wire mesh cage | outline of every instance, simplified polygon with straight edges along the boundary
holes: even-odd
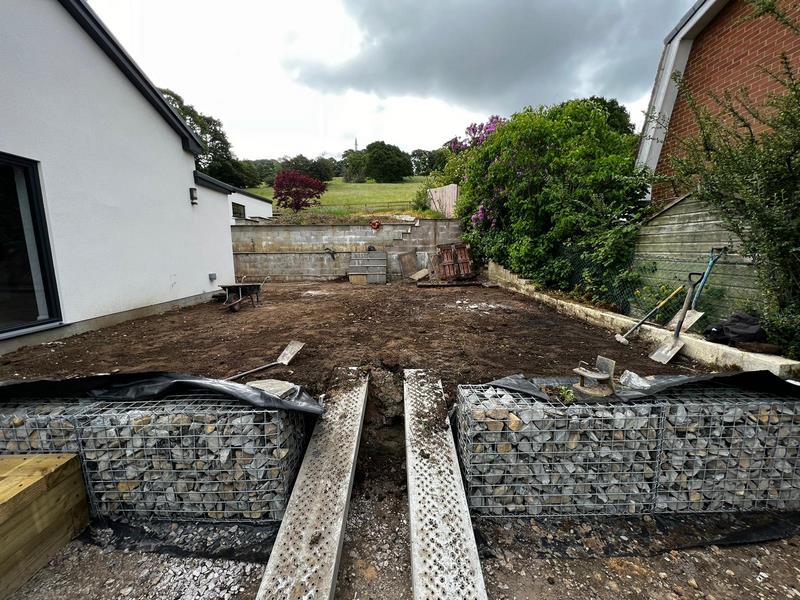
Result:
[[[68,399],[56,399],[36,404],[24,403],[0,406],[0,454],[53,453],[79,453],[80,448],[79,434],[76,425],[76,418],[90,403],[77,401],[72,402]]]
[[[768,510],[791,510],[800,506],[800,462],[797,455],[800,442],[800,404],[796,400],[757,392],[705,385],[696,385],[664,391],[656,396],[666,404],[656,506],[656,512],[702,512]]]
[[[488,386],[459,386],[457,417],[459,444],[471,508],[477,513],[502,516],[547,515],[632,514],[651,511],[657,463],[658,440],[657,435],[662,407],[653,404],[581,405],[568,406],[559,402],[544,403],[522,394]]]
[[[456,421],[459,450],[471,509],[478,514],[498,516],[626,514],[794,509],[800,508],[800,485],[798,453],[800,442],[800,405],[793,399],[706,384],[674,387],[638,402],[612,401],[605,402],[565,404],[555,399],[548,402],[488,385],[459,386]]]
[[[261,522],[281,519],[301,460],[305,438],[302,417],[294,412],[262,409],[244,404],[223,396],[204,392],[144,401],[98,401],[75,404],[62,401],[1,407],[0,412],[0,453],[55,452],[76,452],[80,455],[91,506],[95,515],[118,518],[156,518],[176,520]]]

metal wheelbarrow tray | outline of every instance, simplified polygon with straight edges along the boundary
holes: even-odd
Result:
[[[256,307],[256,302],[260,302],[260,294],[266,279],[260,282],[249,282],[243,281],[231,284],[221,284],[219,287],[225,291],[226,296],[222,308],[227,309],[233,312],[237,312],[241,309],[241,305],[245,300],[249,299],[253,307]]]

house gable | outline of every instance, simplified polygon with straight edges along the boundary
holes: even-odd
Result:
[[[67,11],[100,48],[114,63],[132,84],[153,107],[181,138],[184,150],[196,154],[203,152],[203,143],[186,123],[167,102],[161,93],[137,65],[84,0],[58,0]]]
[[[727,90],[736,91],[747,86],[755,103],[762,102],[769,93],[778,89],[778,84],[764,69],[779,69],[779,54],[785,50],[793,61],[800,59],[800,50],[795,37],[788,29],[769,17],[749,20],[753,9],[743,0],[700,0],[665,39],[665,46],[651,97],[648,115],[660,115],[659,119],[648,118],[643,133],[637,161],[641,165],[646,165],[660,175],[671,175],[669,157],[679,150],[679,140],[698,132],[688,103],[680,96],[671,75],[676,72],[682,73],[687,87],[700,104],[713,108],[714,103],[709,94],[722,94]],[[660,183],[652,189],[652,200],[662,203],[682,194],[669,184]],[[800,7],[791,8],[800,15]],[[664,130],[663,123],[668,123],[668,131]]]

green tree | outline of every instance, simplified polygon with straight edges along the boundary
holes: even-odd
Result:
[[[429,162],[430,151],[421,149],[416,149],[411,152],[410,156],[412,163],[414,174],[419,175],[426,176],[430,174],[431,168]]]
[[[274,183],[274,179],[280,168],[280,161],[273,159],[258,159],[254,160],[242,160],[241,162],[252,166],[256,171],[258,178],[259,184],[263,183],[270,186]]]
[[[367,155],[366,151],[346,150],[343,154],[341,162],[342,164],[342,175],[345,182],[354,183],[362,183],[366,181],[367,177],[366,173],[367,165]]]
[[[588,99],[601,105],[608,115],[607,124],[621,134],[633,134],[635,130],[635,126],[631,121],[629,111],[615,99],[609,99],[598,96],[592,96]]]
[[[434,171],[439,171],[443,169],[451,153],[445,147],[432,150],[416,149],[410,155],[413,167],[414,175],[428,176]]]
[[[429,151],[428,158],[428,165],[430,172],[439,171],[445,168],[447,162],[452,153],[447,148],[439,148]]]
[[[606,109],[593,100],[573,100],[553,107],[527,108],[499,126],[481,145],[470,149],[457,208],[465,238],[479,257],[490,258],[544,286],[574,293],[589,300],[620,305],[621,291],[630,285],[629,272],[636,231],[641,218],[648,179],[646,173],[635,168],[634,157],[637,137],[610,126]]]
[[[287,170],[288,171],[295,171],[303,175],[312,176],[311,174],[313,167],[313,161],[302,154],[299,154],[290,158],[285,158],[281,160],[281,171]]]
[[[246,168],[236,157],[232,151],[231,146],[220,120],[201,113],[194,107],[186,103],[182,97],[168,88],[161,88],[161,92],[167,101],[183,118],[186,122],[195,132],[205,145],[205,151],[195,157],[196,169],[236,187],[250,187],[258,184],[258,177],[253,170]]]
[[[213,177],[234,186],[241,188],[256,187],[260,184],[262,180],[254,166],[243,161],[239,161],[234,159],[228,160],[214,161],[205,168],[204,172]]]
[[[401,182],[407,176],[413,175],[413,168],[410,156],[396,146],[377,140],[366,147],[367,160],[366,169],[366,176],[373,179],[378,183]]]
[[[335,159],[322,156],[320,156],[312,161],[310,171],[308,175],[322,181],[329,181],[333,179],[334,175]]]

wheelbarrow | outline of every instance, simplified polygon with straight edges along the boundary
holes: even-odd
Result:
[[[237,312],[241,309],[242,303],[249,299],[253,307],[256,307],[256,302],[260,302],[260,296],[263,286],[267,279],[266,277],[260,282],[248,282],[244,276],[240,282],[231,284],[220,284],[220,288],[224,289],[226,296],[222,308],[233,312]]]

